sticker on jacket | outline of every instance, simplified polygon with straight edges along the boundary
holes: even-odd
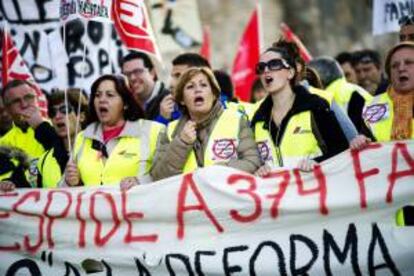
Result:
[[[363,117],[367,122],[372,124],[389,117],[389,108],[388,104],[384,103],[385,104],[377,104],[371,105],[363,109]]]
[[[273,157],[271,153],[271,149],[269,143],[269,141],[265,140],[263,141],[261,141],[257,142],[257,147],[262,161],[264,162],[271,161],[273,162]]]
[[[215,139],[213,143],[212,150],[213,156],[213,160],[223,160],[236,159],[237,157],[237,144],[236,139]]]

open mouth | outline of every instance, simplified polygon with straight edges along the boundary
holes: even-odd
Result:
[[[58,129],[65,128],[65,123],[61,122],[63,123],[57,123],[56,126]]]
[[[204,102],[204,98],[200,96],[196,96],[198,97],[195,97],[194,102],[195,105],[202,105]]]
[[[399,78],[399,82],[407,82],[409,79],[409,77],[407,76],[400,76]]]
[[[268,85],[272,83],[273,82],[273,78],[270,76],[266,76],[265,79],[265,83]]]
[[[109,111],[110,110],[106,107],[99,107],[98,110],[101,115],[104,115],[108,113]]]

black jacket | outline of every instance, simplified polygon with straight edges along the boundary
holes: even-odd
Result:
[[[281,122],[280,128],[277,127],[273,120],[270,122],[272,126],[269,126],[269,120],[273,104],[271,95],[267,96],[253,117],[251,125],[252,125],[253,130],[258,122],[263,122],[263,128],[267,130],[271,129],[271,134],[273,142],[276,146],[280,146],[281,140],[276,141],[276,136],[282,137],[291,118],[295,115],[305,111],[310,111],[312,118],[312,130],[318,142],[318,144],[323,154],[322,156],[315,158],[315,161],[320,162],[329,158],[347,149],[349,145],[347,140],[334,114],[330,109],[328,102],[320,97],[310,93],[302,86],[295,86],[293,90],[296,96],[292,107]]]
[[[145,115],[147,119],[151,120],[155,120],[155,119],[160,113],[160,104],[163,98],[169,94],[170,94],[169,90],[165,88],[165,87],[164,83],[160,83],[159,89],[154,93],[157,93],[155,97],[145,104]]]

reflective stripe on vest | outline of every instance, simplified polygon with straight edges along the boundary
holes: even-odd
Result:
[[[139,137],[120,137],[116,145],[110,154],[109,158],[104,161],[101,152],[92,148],[92,139],[85,138],[82,131],[77,137],[75,145],[75,153],[77,164],[81,177],[82,182],[86,186],[109,185],[117,185],[123,178],[128,177],[140,176],[148,174],[153,162],[153,158],[155,153],[157,140],[160,132],[163,126],[149,121],[139,120],[139,128],[143,133]]]
[[[262,161],[272,166],[295,167],[301,159],[308,157],[313,158],[323,155],[319,147],[318,142],[312,130],[311,121],[311,111],[305,111],[291,117],[283,135],[280,139],[280,147],[275,146],[267,129],[263,129],[264,122],[260,122],[255,125],[255,138]]]
[[[237,149],[239,142],[239,132],[241,115],[230,109],[224,110],[214,127],[210,135],[204,155],[204,167],[213,165],[214,163],[219,162],[228,161],[232,159],[237,159]],[[183,168],[183,173],[188,173],[194,171],[198,167],[194,150],[192,150],[189,155]],[[171,141],[175,129],[178,123],[178,120],[168,124],[168,136]]]
[[[55,157],[54,156],[54,150],[52,147],[52,149],[43,154],[40,158],[37,164],[38,170],[40,174],[42,177],[42,184],[41,184],[43,188],[56,188],[58,183],[61,179],[62,177],[62,173],[59,165]]]

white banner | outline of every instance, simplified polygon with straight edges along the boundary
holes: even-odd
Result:
[[[72,20],[65,23],[65,46],[62,37],[63,31],[60,20],[60,5],[71,2],[67,0],[59,0],[41,1],[29,0],[25,1],[3,0],[0,3],[0,16],[9,23],[12,38],[20,52],[35,80],[40,86],[48,92],[53,88],[63,89],[70,87],[83,88],[88,94],[92,82],[102,75],[120,71],[120,61],[127,52],[112,25],[92,20]],[[88,2],[100,4],[102,0],[96,0]],[[111,1],[107,0],[102,2],[107,7]],[[84,50],[86,44],[86,57],[83,63]],[[78,0],[73,0],[78,4]],[[89,1],[83,0],[81,2]]]
[[[151,184],[136,187],[126,192],[120,192],[118,187],[95,189],[89,188],[42,190],[38,189],[22,190],[0,195],[0,275],[85,275],[92,272],[101,272],[93,275],[350,275],[414,275],[414,228],[395,226],[395,211],[414,200],[414,141],[396,143],[374,144],[362,152],[346,152],[322,164],[309,174],[295,170],[282,170],[262,179],[226,167],[209,167],[188,175],[175,177]]]
[[[112,23],[111,16],[111,10],[112,0],[61,0],[59,9],[60,19],[63,22],[65,22],[76,19],[81,19],[95,21]]]
[[[391,32],[398,32],[400,28],[398,22],[400,18],[406,15],[414,14],[414,0],[374,0],[373,7],[373,16],[372,14],[373,22],[373,35],[379,35]]]

